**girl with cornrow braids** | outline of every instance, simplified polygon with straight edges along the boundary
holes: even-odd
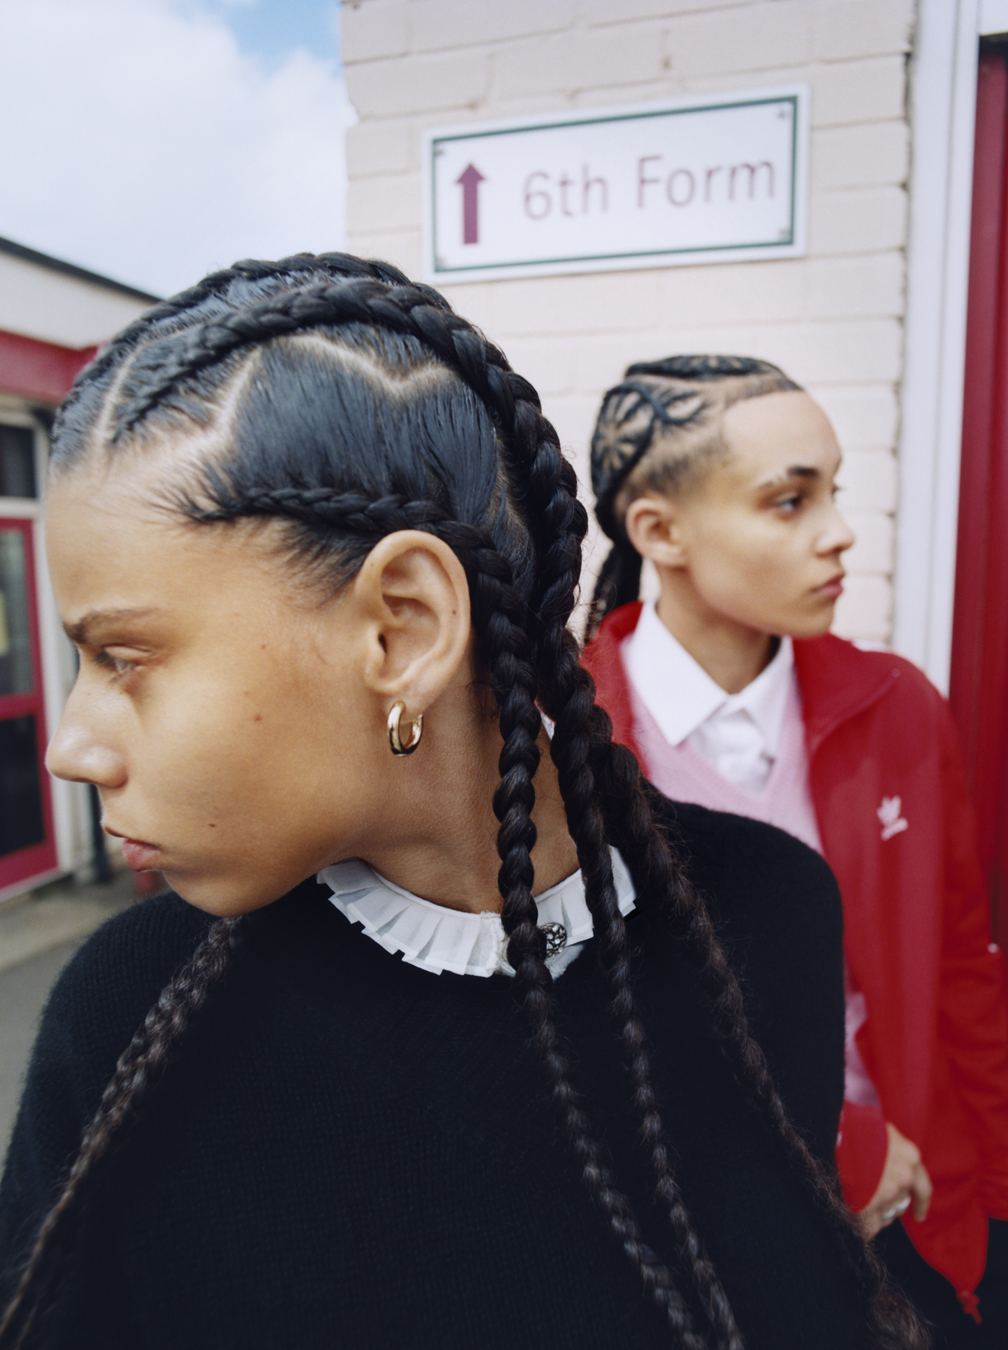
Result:
[[[991,940],[990,915],[957,739],[947,704],[919,670],[890,652],[864,649],[828,633],[843,576],[842,555],[854,540],[832,496],[841,453],[824,411],[779,369],[752,357],[680,356],[633,366],[604,398],[591,447],[598,521],[614,542],[595,593],[584,660],[621,741],[634,749],[649,779],[671,798],[759,819],[787,830],[821,852],[836,872],[845,906],[847,1036],[845,1098],[836,1148],[844,1196],[891,1272],[933,1326],[942,1350],[1008,1345],[1008,1005],[1003,954]],[[642,606],[637,600],[643,557],[653,563],[660,583],[657,601]]]
[[[384,264],[302,255],[277,264],[241,263],[156,308],[113,341],[81,376],[57,417],[46,506],[51,574],[81,670],[48,756],[53,773],[96,784],[130,867],[162,869],[175,889],[106,924],[68,965],[44,1015],[0,1191],[2,1347],[499,1347],[775,1350],[923,1347],[926,1339],[846,1217],[829,1163],[839,1107],[843,1009],[838,896],[828,871],[810,850],[765,826],[665,803],[643,783],[631,753],[615,744],[567,626],[576,598],[587,513],[533,388],[439,296]]]

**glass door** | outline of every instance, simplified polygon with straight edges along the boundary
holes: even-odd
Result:
[[[46,743],[31,520],[0,518],[0,889],[57,867],[48,777],[43,764]]]

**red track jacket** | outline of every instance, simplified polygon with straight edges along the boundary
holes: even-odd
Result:
[[[883,1108],[844,1104],[837,1157],[845,1195],[852,1209],[864,1208],[876,1189],[885,1159],[887,1119],[918,1146],[935,1187],[928,1218],[919,1225],[908,1211],[902,1220],[920,1255],[952,1282],[966,1311],[976,1310],[975,1289],[986,1264],[987,1216],[1008,1220],[1008,1003],[1004,954],[990,940],[989,908],[956,732],[946,702],[915,666],[890,652],[864,651],[832,635],[794,642],[795,665],[803,702],[811,790],[825,856],[837,876],[844,902],[846,956],[869,1012],[857,1043]],[[648,772],[634,738],[629,691],[618,644],[635,629],[642,606],[633,603],[611,613],[584,654],[584,664],[597,682],[598,700],[614,720],[614,739],[632,748]]]

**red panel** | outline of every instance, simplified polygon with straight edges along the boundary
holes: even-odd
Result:
[[[96,348],[71,349],[24,336],[0,330],[0,391],[49,404],[59,403],[69,390],[77,373],[95,354]]]
[[[1008,65],[1000,51],[981,54],[978,87],[956,590],[950,699],[963,739],[970,783],[977,809],[981,853],[991,888],[993,915],[997,929],[1008,873],[1008,832],[1004,823],[1008,802],[1008,175],[1006,169],[1008,114]]]
[[[13,717],[27,713],[35,716],[36,750],[40,771],[44,834],[42,843],[0,857],[0,889],[39,874],[55,869],[57,863],[52,805],[48,774],[44,766],[44,758],[47,744],[34,560],[31,522],[23,519],[0,519],[0,528],[21,530],[24,539],[27,595],[33,678],[33,691],[29,694],[0,698],[0,717]]]

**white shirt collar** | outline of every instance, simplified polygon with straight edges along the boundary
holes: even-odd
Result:
[[[636,629],[622,644],[621,651],[628,678],[669,744],[677,747],[713,715],[746,711],[762,734],[767,754],[776,757],[786,713],[794,663],[792,640],[783,636],[775,656],[758,677],[736,695],[730,695],[712,679],[660,621],[653,601],[644,605]]]
[[[484,977],[499,973],[514,976],[506,957],[507,941],[499,914],[492,912],[475,913],[455,910],[425,900],[384,879],[362,860],[352,859],[319,871],[317,880],[332,889],[331,901],[350,921],[362,924],[365,934],[393,954],[402,953],[404,961],[439,975],[443,970]],[[593,921],[585,899],[582,875],[579,871],[535,897],[540,925],[561,924],[566,934],[566,945],[546,961],[555,978],[579,953],[593,933]],[[635,909],[635,891],[630,874],[618,850],[612,849],[613,875],[619,909],[624,916]]]

